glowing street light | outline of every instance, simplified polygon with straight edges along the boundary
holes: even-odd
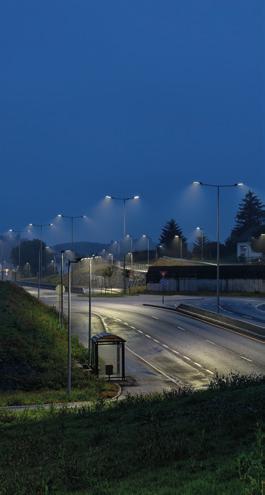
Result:
[[[135,195],[127,197],[119,197],[108,195],[107,196],[106,194],[105,199],[109,200],[113,200],[120,201],[123,203],[123,236],[125,239],[126,233],[126,203],[129,201],[135,200],[139,200],[140,198],[140,196],[139,195]]]
[[[45,224],[37,224],[31,223],[30,222],[29,227],[33,227],[41,229],[40,230],[39,250],[39,256],[38,281],[38,300],[40,297],[40,290],[42,275],[43,264],[42,261],[43,255],[43,251],[42,238],[43,228],[48,227],[52,227],[53,225],[53,223]]]
[[[72,381],[72,347],[71,343],[72,333],[72,316],[71,293],[71,289],[72,279],[71,275],[72,269],[71,271],[72,264],[78,263],[84,261],[89,261],[89,310],[88,339],[88,363],[90,366],[91,360],[91,343],[92,321],[91,296],[92,268],[92,263],[93,257],[88,257],[80,258],[82,257],[72,260],[68,260],[68,366],[67,387],[67,391],[69,396],[71,395]]]
[[[201,227],[197,226],[196,229],[196,230],[200,236],[201,240],[201,260],[203,260],[204,243],[204,231]]]
[[[179,249],[180,254],[180,258],[184,257],[183,256],[183,242],[182,238],[178,235],[177,234],[174,236],[174,240],[175,238],[178,242],[180,246],[180,251]]]
[[[9,232],[14,234],[18,234],[19,238],[18,236],[18,271],[20,271],[21,261],[21,232],[22,234],[23,230],[16,230],[11,228],[10,230],[9,228]]]
[[[212,184],[206,183],[199,181],[193,181],[193,185],[197,186],[210,187],[216,189],[217,197],[217,264],[216,262],[217,267],[216,276],[216,290],[217,308],[217,312],[221,311],[220,310],[220,286],[219,288],[220,282],[220,190],[224,188],[240,187],[244,186],[243,182],[238,182],[231,184]]]
[[[147,234],[143,234],[142,237],[144,239],[146,239],[147,243],[147,265],[149,268],[150,260],[150,239],[148,235]]]
[[[61,214],[57,214],[57,218],[65,218],[70,220],[71,222],[71,242],[72,250],[74,253],[74,221],[77,219],[83,219],[87,218],[86,215],[82,215],[72,216],[65,215],[60,213]]]

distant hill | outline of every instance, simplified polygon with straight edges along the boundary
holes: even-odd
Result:
[[[82,256],[93,255],[93,254],[97,255],[100,254],[103,249],[108,249],[109,244],[105,244],[96,242],[88,242],[83,241],[79,242],[75,242],[74,245],[74,250],[77,255]],[[57,244],[52,247],[55,251],[59,252],[63,250],[72,250],[72,244],[68,242],[68,243]]]

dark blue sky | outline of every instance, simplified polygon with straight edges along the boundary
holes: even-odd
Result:
[[[187,188],[194,178],[209,182],[233,182],[243,179],[264,201],[264,81],[264,40],[265,20],[263,0],[165,0],[48,0],[41,2],[34,0],[9,0],[0,4],[0,88],[1,232],[11,227],[21,228],[28,222],[50,222],[56,213],[76,214],[85,213],[92,217],[88,227],[78,230],[78,238],[105,241],[121,236],[120,207],[103,207],[101,200],[105,194],[139,194],[143,197],[139,205],[131,205],[128,211],[128,229],[134,236],[146,232],[156,238],[166,220],[175,217],[188,237],[197,225],[202,225],[210,237],[215,235],[214,194],[207,189],[194,196]],[[231,190],[223,193],[223,237],[229,232],[241,193]],[[50,241],[60,241],[60,231]]]

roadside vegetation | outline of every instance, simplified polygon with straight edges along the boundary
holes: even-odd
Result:
[[[8,282],[0,282],[0,405],[19,405],[34,402],[39,403],[47,401],[63,401],[68,399],[65,393],[67,378],[67,333],[65,328],[60,327],[57,312],[52,308],[47,307],[29,294],[23,289]],[[72,368],[73,400],[90,400],[98,398],[101,394],[105,396],[113,387],[103,381],[98,380],[84,371],[82,366],[87,360],[87,351],[74,336],[72,342],[73,370]]]
[[[262,483],[265,478],[265,442],[264,431],[265,411],[264,406],[265,378],[231,376],[227,378],[215,376],[209,390],[193,392],[185,390],[144,397],[129,397],[124,400],[106,405],[100,400],[93,407],[80,410],[40,411],[17,413],[2,413],[0,417],[1,439],[0,462],[0,483],[2,495],[16,494],[23,495],[68,494],[77,495],[262,495]]]

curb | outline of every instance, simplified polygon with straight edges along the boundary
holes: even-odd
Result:
[[[196,312],[196,308],[191,307],[191,311],[175,307],[176,308],[171,307],[144,303],[143,306],[155,307],[155,308],[173,311],[178,314],[213,325],[219,328],[226,330],[231,331],[245,337],[258,341],[263,344],[265,344],[265,334],[263,335],[261,334],[246,328],[238,327],[235,323],[248,325],[246,323],[238,320],[227,322],[219,321],[214,313],[208,311],[208,315],[202,315]]]
[[[36,404],[32,404],[13,406],[4,406],[0,407],[0,412],[16,412],[23,411],[40,410],[44,409],[47,410],[51,409],[55,409],[59,410],[64,408],[69,409],[78,409],[89,406],[94,405],[96,401],[74,401],[72,402],[66,402],[50,403]],[[119,399],[120,395],[122,394],[122,390],[121,386],[117,383],[113,382],[117,385],[118,391],[115,396],[109,399],[105,399],[104,403],[110,403],[115,401]]]

